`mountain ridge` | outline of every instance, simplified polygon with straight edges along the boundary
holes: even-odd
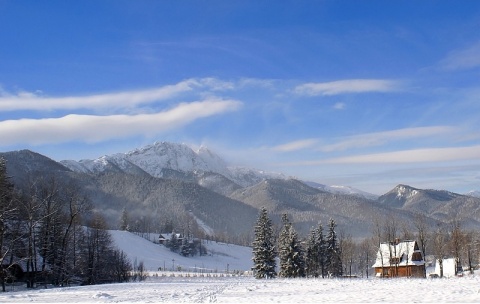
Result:
[[[92,199],[96,209],[105,213],[111,227],[116,227],[122,210],[128,210],[136,221],[156,221],[156,229],[162,229],[158,224],[173,221],[180,223],[187,221],[201,230],[195,222],[201,222],[217,235],[241,235],[242,240],[248,239],[260,208],[267,207],[274,222],[279,224],[282,213],[289,214],[300,233],[306,235],[310,229],[333,218],[343,227],[344,232],[356,237],[364,237],[370,233],[374,219],[392,214],[411,226],[415,214],[422,213],[432,225],[437,221],[448,221],[452,214],[464,218],[468,225],[480,228],[480,199],[441,190],[424,190],[401,184],[377,198],[359,190],[343,186],[329,186],[286,177],[284,175],[246,168],[230,167],[217,155],[203,146],[196,151],[183,144],[157,142],[151,145],[125,153],[118,153],[91,160],[57,162],[35,152],[26,150],[1,153],[7,160],[7,170],[21,188],[28,189],[29,182],[39,177],[55,176],[62,183],[72,182],[78,184],[84,193]]]

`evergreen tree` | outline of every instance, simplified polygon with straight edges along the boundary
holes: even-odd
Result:
[[[125,209],[127,208],[123,208],[119,226],[120,230],[124,231],[128,231],[130,230],[129,221],[129,215],[127,210]]]
[[[171,237],[168,244],[171,251],[175,252],[179,252],[178,251],[180,247],[179,241],[175,232],[172,232]]]
[[[288,219],[287,215],[285,213],[282,217],[283,226],[280,234],[279,241],[279,249],[280,269],[279,276],[284,277],[290,278],[303,277],[305,276],[305,264],[303,254],[303,252],[297,233]]]
[[[319,274],[320,275],[324,278],[326,274],[326,243],[323,232],[323,227],[320,223],[318,227],[316,230],[315,236],[317,237],[316,241],[317,259]]]
[[[276,256],[273,232],[272,223],[268,217],[266,209],[262,207],[254,230],[255,234],[255,238],[253,242],[253,258],[252,258],[254,266],[252,268],[256,279],[267,278],[274,278],[277,274],[275,269],[276,267],[276,263],[275,256]]]
[[[186,257],[192,255],[193,257],[192,251],[192,247],[189,241],[185,238],[182,241],[180,248],[180,254]]]
[[[326,253],[325,251],[326,269],[330,276],[337,277],[343,274],[340,248],[336,233],[335,231],[336,225],[335,221],[332,219],[330,219],[329,229],[326,241]]]
[[[305,269],[307,277],[318,277],[319,271],[319,256],[316,232],[314,228],[310,232],[309,237],[306,244],[305,257]]]

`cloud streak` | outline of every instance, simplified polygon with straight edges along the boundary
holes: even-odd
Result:
[[[273,151],[284,152],[288,152],[300,150],[311,147],[311,146],[315,145],[318,141],[317,139],[303,139],[305,140],[300,140],[292,142],[291,142],[285,144],[276,146],[272,148]]]
[[[92,143],[117,138],[126,138],[131,136],[140,135],[152,136],[170,130],[184,126],[199,119],[237,110],[243,103],[234,100],[208,99],[208,100],[180,104],[169,110],[153,114],[99,116],[91,115],[80,115],[72,114],[57,118],[31,119],[9,120],[0,122],[0,138],[2,138],[2,145],[59,143],[77,141]]]
[[[316,138],[304,139],[298,140],[275,146],[269,149],[278,152],[287,152],[296,151],[304,149],[313,148],[317,151],[328,152],[335,152],[368,147],[384,145],[390,142],[405,140],[410,140],[416,138],[439,136],[444,136],[458,131],[458,128],[449,126],[432,126],[426,127],[406,128],[388,131],[363,134],[343,138],[332,144],[324,144],[320,145],[321,140]]]
[[[473,68],[480,67],[480,41],[468,48],[459,50],[457,50],[452,52],[444,59],[439,63],[442,69],[449,70],[456,70],[469,69]]]
[[[351,79],[349,80],[342,80],[330,82],[316,83],[306,83],[295,87],[294,92],[299,95],[316,96],[323,96],[358,93],[379,92],[388,92],[400,90],[400,84],[398,81],[378,79]]]
[[[477,160],[480,153],[480,145],[467,147],[418,149],[372,154],[347,157],[330,159],[325,161],[325,163],[341,163],[345,164],[366,163],[389,163],[394,164],[427,162],[439,162],[454,161],[469,160],[473,159]]]
[[[183,93],[191,91],[200,88],[207,88],[214,91],[227,90],[234,88],[232,83],[220,81],[214,78],[204,78],[200,79],[189,79],[173,85],[169,85],[157,88],[141,90],[81,96],[59,97],[46,97],[27,92],[21,92],[17,94],[8,94],[4,92],[0,97],[0,111],[34,110],[34,111],[57,110],[92,109],[121,108],[129,108],[150,103],[169,99]]]
[[[388,142],[409,139],[427,137],[432,136],[443,135],[455,132],[458,128],[447,126],[432,126],[430,127],[425,127],[407,128],[388,131],[371,133],[348,137],[333,144],[323,146],[319,148],[319,151],[327,152],[342,151],[354,148],[360,148],[383,145]]]
[[[446,162],[472,160],[478,160],[478,155],[480,155],[480,145],[464,147],[436,148],[430,148],[406,150],[382,153],[369,154],[345,157],[333,158],[321,160],[299,162],[286,164],[290,166],[307,166],[329,164],[395,164],[418,163]]]

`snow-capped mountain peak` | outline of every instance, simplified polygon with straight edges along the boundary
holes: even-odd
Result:
[[[397,198],[400,199],[407,199],[416,195],[419,193],[418,189],[413,188],[413,187],[401,184],[395,187],[396,195]]]
[[[209,172],[221,175],[242,186],[249,186],[266,178],[286,178],[281,174],[268,173],[263,171],[246,168],[232,167],[228,167],[225,161],[219,156],[203,145],[196,151],[187,145],[168,142],[156,142],[154,143],[131,151],[126,153],[119,153],[111,155],[106,155],[94,160],[82,160],[78,162],[72,161],[61,161],[63,165],[74,171],[78,171],[86,173],[99,173],[108,170],[119,170],[131,172],[140,170],[149,174],[155,177],[164,177],[164,170],[173,170],[188,174],[192,173],[196,176],[205,172]]]

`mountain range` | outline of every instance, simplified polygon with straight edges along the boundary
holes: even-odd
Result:
[[[0,153],[7,161],[7,170],[18,189],[26,192],[35,180],[52,178],[61,186],[75,184],[91,201],[94,210],[102,213],[112,228],[118,227],[122,213],[127,210],[132,226],[146,225],[159,232],[171,223],[190,229],[196,228],[206,234],[247,241],[252,237],[253,227],[261,207],[266,207],[275,225],[279,225],[282,213],[288,214],[301,235],[306,235],[312,227],[317,227],[319,223],[327,224],[331,217],[335,220],[341,232],[356,237],[365,237],[371,235],[374,222],[380,218],[395,217],[397,221],[411,226],[417,213],[423,214],[428,223],[432,224],[457,218],[462,220],[467,227],[480,228],[480,198],[471,193],[464,195],[441,190],[419,189],[406,185],[399,185],[382,196],[377,196],[347,186],[331,186],[290,178],[280,173],[267,172],[250,168],[228,166],[222,158],[204,146],[195,151],[184,144],[158,142],[129,152],[103,156],[97,159],[76,161],[68,160],[57,162],[43,155],[27,150]]]

